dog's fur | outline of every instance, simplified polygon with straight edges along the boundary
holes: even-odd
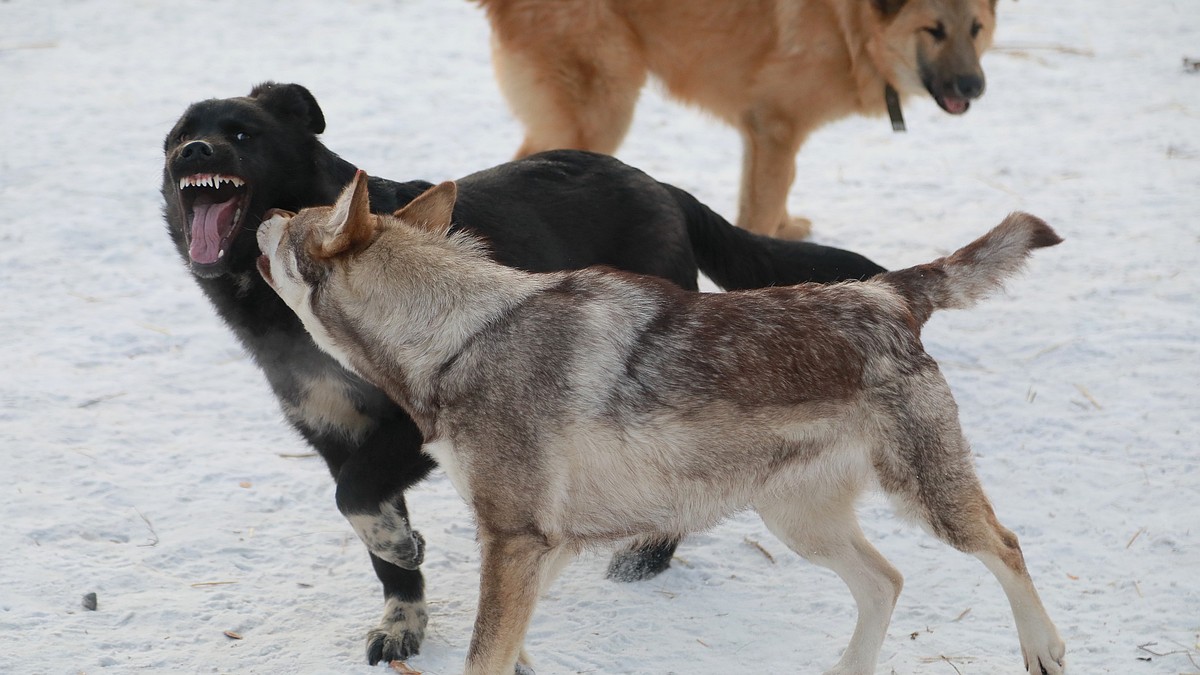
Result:
[[[403,491],[426,475],[433,464],[421,451],[422,436],[407,414],[379,390],[350,373],[318,349],[292,313],[253,270],[258,251],[252,235],[267,208],[291,209],[332,203],[357,169],[327,149],[317,138],[326,122],[312,94],[300,85],[264,83],[244,97],[203,101],[190,106],[166,138],[162,195],[170,234],[200,286],[263,370],[289,421],[321,454],[337,482],[337,503],[371,551],[371,560],[384,588],[386,607],[380,625],[368,634],[368,661],[403,659],[417,651],[426,626],[420,537],[409,525]],[[696,288],[698,267],[725,289],[863,277],[883,269],[855,253],[816,245],[781,242],[741,232],[686,193],[606,156],[571,151],[547,153],[463,177],[455,222],[487,240],[497,261],[529,270],[547,271],[603,264],[663,278],[687,288]],[[657,541],[615,556],[610,576],[628,580],[651,576],[668,565],[675,543]],[[373,206],[389,214],[433,185],[424,181],[398,183],[373,177],[368,187]]]
[[[863,489],[876,484],[909,516],[954,547],[977,556],[998,578],[1012,605],[1028,673],[1061,674],[1065,649],[1030,580],[1016,536],[999,524],[972,468],[950,389],[920,342],[920,328],[937,308],[970,306],[1020,267],[1031,250],[1061,241],[1045,223],[1027,214],[1013,214],[992,232],[945,259],[856,283],[711,294],[692,293],[657,279],[601,270],[532,275],[489,262],[483,243],[466,233],[450,234],[455,184],[440,184],[391,217],[371,215],[361,175],[332,206],[273,217],[259,229],[260,271],[324,349],[402,404],[423,431],[425,446],[475,512],[482,545],[481,598],[466,671],[476,674],[514,672],[539,590],[580,547],[632,537],[678,537],[751,507],[792,550],[841,574],[859,605],[859,623],[834,673],[873,673],[902,577],[864,538],[854,516],[854,502]]]
[[[708,111],[740,131],[744,149],[738,225],[760,233],[794,239],[808,236],[808,221],[787,216],[786,198],[795,174],[795,155],[809,134],[823,124],[855,113],[876,115],[885,112],[885,87],[890,85],[903,97],[926,91],[947,113],[962,114],[985,87],[979,57],[991,44],[995,22],[995,0],[575,0],[566,3],[539,0],[480,0],[492,25],[493,62],[499,85],[527,133],[517,157],[552,148],[574,148],[614,153],[629,127],[639,92],[649,74],[658,77],[672,96]]]

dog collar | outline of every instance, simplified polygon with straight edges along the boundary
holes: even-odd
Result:
[[[885,85],[885,89],[884,94],[888,113],[892,126],[893,132],[904,132],[906,129],[898,93],[890,83]]]

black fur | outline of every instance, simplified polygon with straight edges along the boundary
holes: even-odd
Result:
[[[315,98],[300,85],[263,83],[245,97],[206,100],[190,106],[166,139],[162,195],[169,232],[200,286],[264,372],[291,423],[323,457],[337,483],[337,506],[346,515],[378,512],[381,502],[391,502],[407,518],[403,492],[430,472],[434,463],[420,451],[422,439],[412,420],[380,391],[349,373],[317,348],[293,313],[260,278],[254,263],[259,254],[253,233],[268,207],[296,211],[304,207],[332,203],[357,169],[324,146],[317,137],[326,124]],[[698,268],[726,289],[865,278],[883,270],[858,254],[813,244],[776,241],[737,229],[685,192],[659,182],[611,157],[578,151],[550,151],[460,178],[453,222],[485,237],[498,261],[535,272],[603,265],[666,278],[685,288],[696,289]],[[211,192],[210,202],[240,199],[242,218],[229,232],[222,258],[197,262],[189,253],[192,197],[181,197],[180,178],[197,174],[219,174],[240,178],[245,185]],[[327,376],[349,382],[348,396],[363,419],[362,427],[345,431],[314,426],[303,416],[304,386]],[[415,531],[409,570],[371,555],[386,598],[423,604],[424,584],[418,566],[423,550]],[[369,663],[405,658],[417,652],[424,626],[389,635],[387,619],[368,635]],[[432,185],[424,181],[396,182],[371,177],[368,188],[373,211],[394,212]],[[643,558],[639,574],[651,577],[667,567],[677,542],[657,542],[623,555]],[[188,188],[189,196],[206,190]]]

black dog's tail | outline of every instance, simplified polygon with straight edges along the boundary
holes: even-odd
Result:
[[[1033,249],[1057,245],[1063,240],[1042,220],[1029,214],[1017,212],[1011,214],[999,225],[983,236],[948,256],[929,263],[880,275],[879,279],[891,285],[903,295],[918,326],[923,325],[935,310],[945,308],[967,308],[1000,287],[1005,279],[1020,269]]]
[[[829,282],[865,279],[887,270],[859,254],[846,250],[805,242],[782,240],[755,234],[733,225],[685,191],[664,183],[664,187],[670,192],[685,214],[688,234],[698,266],[712,281],[725,290],[732,290],[791,285],[804,282]]]

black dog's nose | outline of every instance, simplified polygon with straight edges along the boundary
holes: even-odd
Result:
[[[189,142],[182,147],[180,151],[180,156],[185,159],[189,159],[195,156],[211,157],[214,153],[214,149],[212,145],[204,141],[197,140]]]
[[[978,75],[970,74],[968,75],[958,75],[953,81],[954,91],[963,98],[972,99],[979,97],[983,93],[984,87],[984,79]]]

